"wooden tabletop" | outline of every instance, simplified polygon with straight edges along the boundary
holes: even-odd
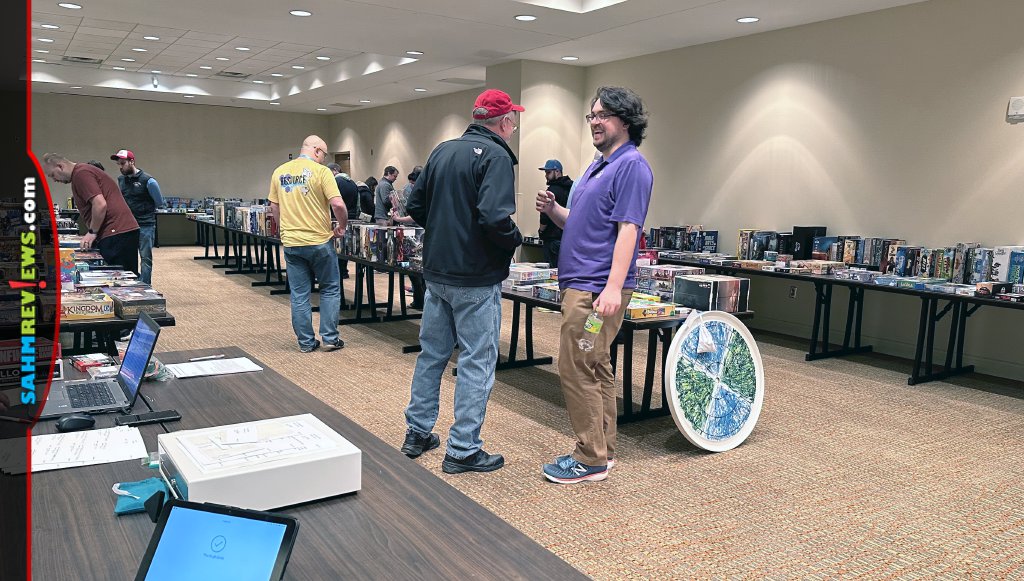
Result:
[[[584,575],[398,451],[399,442],[384,442],[250,356],[265,369],[261,372],[206,378],[176,379],[166,383],[144,383],[142,389],[156,410],[177,409],[183,416],[180,422],[140,427],[149,450],[155,450],[157,433],[308,413],[312,413],[362,450],[362,489],[357,493],[281,510],[299,519],[301,527],[285,579],[452,579],[456,578],[577,579]],[[110,490],[112,483],[141,480],[157,474],[135,461],[40,473],[32,477],[33,573],[34,579],[125,579],[134,575],[154,527],[145,513],[118,517],[113,514],[114,496]],[[227,357],[249,356],[237,347],[156,354],[163,363],[183,362],[194,356],[222,353]],[[35,433],[52,433],[54,422],[42,422]],[[110,427],[113,416],[100,416],[96,427]],[[148,411],[140,400],[133,413]],[[441,451],[433,453],[440,462]]]

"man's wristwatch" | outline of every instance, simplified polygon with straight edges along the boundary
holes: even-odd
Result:
[[[89,234],[96,235],[97,233],[96,231],[90,228],[89,228],[87,232]]]

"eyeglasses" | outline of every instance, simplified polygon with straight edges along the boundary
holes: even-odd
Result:
[[[588,123],[597,120],[601,122],[613,117],[617,117],[616,113],[605,111],[601,111],[594,114],[587,114],[585,117]]]
[[[517,132],[519,127],[518,126],[518,125],[513,119],[509,117],[505,117],[505,119],[507,119],[511,122],[513,126],[512,131],[513,134]]]
[[[324,159],[328,158],[327,157],[327,152],[324,150],[318,147],[314,147],[314,153],[319,152],[319,154],[323,156]]]

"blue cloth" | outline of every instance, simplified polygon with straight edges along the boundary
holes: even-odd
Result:
[[[284,247],[288,285],[290,289],[291,316],[293,329],[297,337],[300,348],[311,348],[316,340],[312,324],[312,308],[310,299],[313,277],[317,280],[320,291],[320,330],[321,340],[325,343],[333,343],[339,338],[338,329],[338,318],[340,306],[340,273],[337,256],[332,239],[320,245]]]
[[[117,495],[114,510],[115,515],[132,514],[146,511],[144,503],[155,494],[162,491],[165,495],[165,502],[171,497],[163,478],[152,477],[144,480],[135,482],[119,483],[119,489],[139,497],[135,498]]]
[[[156,232],[156,224],[150,225],[139,225],[139,234],[140,276],[141,281],[147,284],[151,284],[153,260],[152,255],[152,250],[155,242]]]
[[[160,189],[158,183],[155,179],[151,177],[146,184],[148,191],[152,198],[157,208],[163,206],[163,201]]]
[[[454,422],[449,431],[447,454],[458,459],[468,457],[482,448],[480,433],[495,376],[501,320],[501,284],[482,287],[461,287],[426,281],[427,288],[419,337],[422,350],[417,359],[411,387],[411,398],[405,413],[408,429],[421,437],[432,432],[438,416],[441,378],[451,356],[457,339],[460,349],[454,399]]]
[[[609,158],[595,160],[576,183],[570,199],[571,207],[565,226],[559,256],[559,287],[599,293],[604,289],[610,274],[614,246],[618,233],[618,223],[633,223],[642,230],[648,210],[653,184],[653,174],[649,165],[631,141],[616,149]],[[639,242],[639,237],[623,288],[635,288],[636,258]]]
[[[319,287],[321,320],[321,340],[328,344],[338,340],[338,310],[341,306],[341,273],[338,267],[338,256],[334,248],[334,241],[330,240],[322,244],[307,246],[285,246],[285,260],[292,305],[292,328],[301,348],[311,348],[317,337],[313,334],[313,309],[308,299],[314,276]]]

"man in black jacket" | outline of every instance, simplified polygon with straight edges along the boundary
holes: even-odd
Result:
[[[563,176],[563,167],[559,160],[551,159],[546,162],[544,166],[538,169],[545,172],[547,184],[547,191],[553,194],[557,203],[564,207],[568,205],[568,197],[574,181],[567,176]],[[558,259],[563,230],[555,224],[547,214],[540,213],[540,221],[539,236],[544,242],[543,248],[546,262],[553,268],[558,268]]]
[[[406,416],[407,432],[402,452],[413,458],[439,445],[439,437],[432,432],[438,415],[441,379],[457,340],[460,348],[454,403],[455,420],[450,429],[442,470],[448,474],[470,471],[487,472],[503,467],[504,457],[483,451],[480,433],[494,377],[501,320],[501,281],[508,277],[511,258],[523,237],[510,216],[516,211],[513,168],[517,160],[507,143],[518,128],[518,112],[524,111],[504,92],[492,89],[483,92],[476,100],[472,122],[462,137],[442,143],[430,155],[407,202],[407,214],[425,229],[423,248],[423,275],[427,286],[420,333],[421,352],[417,359]]]

